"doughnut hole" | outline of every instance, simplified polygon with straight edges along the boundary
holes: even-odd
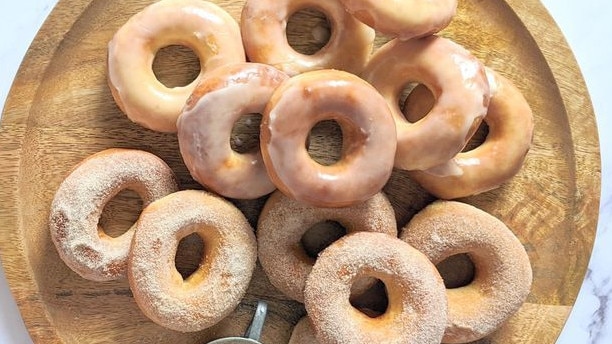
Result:
[[[104,207],[98,222],[98,232],[101,237],[106,237],[117,238],[129,230],[137,220],[143,208],[143,203],[139,194],[132,190],[128,189],[124,189],[109,201]]]
[[[241,116],[234,125],[230,137],[230,147],[236,152],[240,154],[244,154],[253,152],[259,150],[260,142],[260,127],[262,116],[261,114],[253,113]]]
[[[404,88],[399,99],[400,108],[408,121],[412,123],[416,122],[426,116],[433,107],[435,99],[432,93],[425,85],[416,83],[409,83]],[[482,121],[471,137],[462,151],[466,152],[474,149],[481,145],[485,140],[489,131],[488,125],[483,121]]]
[[[199,59],[193,50],[188,47],[181,45],[169,45],[158,50],[153,61],[152,68],[153,72],[158,80],[165,86],[169,88],[185,86],[188,85],[196,79],[200,72],[200,63]]]
[[[400,91],[398,99],[398,105],[401,111],[405,115],[407,122],[414,123],[426,116],[433,107],[435,99],[432,94],[426,86],[417,82],[409,82]]]
[[[204,246],[204,242],[198,233],[193,233],[180,240],[177,249],[175,256],[175,266],[178,272],[180,273],[184,280],[186,280],[196,272],[201,265],[203,261],[205,253]]]
[[[389,301],[386,287],[383,281],[377,278],[371,277],[359,277],[351,286],[351,293],[349,299],[350,304],[359,311],[371,318],[376,318],[384,314],[388,310]],[[363,291],[363,285],[369,285],[371,286]],[[372,281],[373,278],[376,281]]]
[[[317,259],[319,253],[334,242],[347,234],[346,228],[336,221],[324,221],[316,224],[307,230],[301,239],[301,244],[308,256],[314,259]]]
[[[287,40],[290,46],[299,53],[307,55],[312,55],[319,51],[328,43],[331,36],[332,28],[325,14],[315,9],[307,8],[298,11],[292,14],[288,19],[286,31]]]
[[[318,163],[325,166],[329,166],[338,162],[342,157],[344,145],[344,138],[343,131],[339,123],[333,120],[323,120],[325,121],[318,122],[310,131],[307,144],[307,149],[311,158]]]
[[[436,266],[442,278],[447,289],[454,289],[463,287],[471,284],[475,277],[475,267],[468,254],[457,254],[449,257],[440,262]]]
[[[485,141],[487,136],[489,132],[489,128],[487,124],[483,121],[482,121],[477,129],[469,140],[465,147],[463,148],[462,152],[466,152],[474,149],[481,145]]]

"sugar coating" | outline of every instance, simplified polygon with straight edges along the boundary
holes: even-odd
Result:
[[[185,190],[167,196],[151,204],[144,209],[138,222],[128,262],[128,280],[136,301],[143,313],[156,323],[173,330],[185,332],[198,331],[212,326],[231,313],[245,294],[255,267],[257,256],[256,240],[253,230],[242,213],[226,200],[203,191]],[[184,281],[175,266],[175,256],[180,240],[193,233],[197,233],[204,243],[204,256],[198,269]]]
[[[51,237],[62,260],[73,270],[84,278],[97,281],[113,280],[125,277],[128,254],[135,227],[133,226],[120,236],[115,238],[103,234],[103,228],[99,228],[98,223],[105,205],[122,190],[129,189],[138,193],[143,201],[143,207],[160,198],[178,190],[173,172],[160,158],[148,152],[125,149],[107,149],[91,156],[79,163],[59,186],[51,205],[49,219],[49,226]]]
[[[259,260],[271,283],[282,292],[288,296],[303,303],[303,291],[307,277],[315,261],[308,256],[301,244],[301,238],[308,230],[316,224],[325,221],[336,221],[346,228],[347,233],[361,231],[378,232],[397,237],[397,228],[393,208],[384,193],[379,193],[363,203],[349,207],[339,208],[321,208],[304,204],[286,196],[279,191],[275,191],[267,201],[260,216],[257,230],[258,250]]]
[[[449,313],[449,319],[443,343],[463,343],[477,340],[491,333],[520,308],[530,291],[532,280],[532,271],[527,253],[521,243],[513,233],[503,222],[491,215],[471,205],[452,201],[436,201],[417,214],[413,218],[401,231],[400,238],[425,254],[435,265],[454,254],[467,253],[475,265],[476,274],[472,283],[463,287],[447,290]]]
[[[445,289],[443,282],[434,265],[421,253],[401,240],[381,233],[357,232],[348,235],[335,242],[322,252],[308,277],[304,294],[305,306],[312,323],[317,340],[322,343],[429,343],[440,343],[446,324],[447,313]],[[377,318],[371,318],[355,309],[349,302],[351,284],[357,279],[364,276],[369,276],[377,278],[384,282],[387,289],[389,304],[387,311]]]

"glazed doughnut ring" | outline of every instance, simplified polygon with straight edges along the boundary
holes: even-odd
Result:
[[[528,255],[519,240],[501,221],[489,214],[475,207],[462,203],[450,201],[436,201],[417,213],[413,218],[402,230],[400,238],[425,254],[436,265],[445,259],[456,254],[467,253],[474,265],[476,273],[473,281],[465,286],[447,290],[449,316],[447,328],[443,339],[443,343],[463,343],[475,341],[489,334],[520,308],[530,291],[532,279],[532,272]]]
[[[240,29],[235,20],[224,10],[213,3],[199,0],[163,0],[152,4],[129,19],[115,34],[108,47],[108,82],[116,103],[132,121],[152,130],[164,132],[176,132],[176,121],[187,99],[204,73],[227,63],[245,61],[245,56],[241,40]],[[183,45],[191,48],[200,60],[200,75],[193,81],[184,87],[168,88],[158,80],[152,70],[152,66],[155,55],[159,49],[174,44]]]
[[[380,233],[358,232],[345,236],[328,247],[321,253],[308,277],[304,294],[306,309],[318,340],[322,343],[418,343],[424,344],[439,343],[443,336],[447,317],[446,298],[444,284],[434,265],[420,252],[395,237]],[[349,299],[351,284],[360,277],[375,277],[384,282],[387,290],[389,304],[385,313],[373,319],[359,311],[350,304]]]
[[[122,149],[108,149],[92,155],[76,165],[59,187],[52,201],[49,218],[50,235],[62,260],[74,271],[84,278],[96,281],[107,281],[125,277],[128,255],[135,229],[135,225],[120,236],[115,238],[106,235],[98,223],[105,205],[122,190],[129,189],[137,192],[142,199],[144,207],[155,200],[174,192],[178,189],[173,172],[161,159],[154,155],[143,151]]]
[[[460,152],[476,130],[486,114],[490,96],[490,90],[483,65],[464,48],[445,38],[434,36],[406,41],[393,40],[381,47],[373,56],[363,74],[364,79],[370,82],[387,100],[397,126],[397,149],[395,167],[406,170],[425,170],[447,162]],[[409,123],[403,115],[399,106],[399,97],[404,87],[412,82],[417,82],[425,85],[434,95],[436,103],[427,116],[415,123]]]
[[[440,198],[451,199],[470,196],[497,188],[518,173],[530,148],[533,134],[533,114],[527,102],[519,90],[508,79],[487,68],[487,73],[494,92],[490,102],[487,115],[484,119],[489,128],[489,132],[484,142],[475,149],[465,152],[458,153],[445,168],[446,171],[455,171],[446,175],[441,175],[427,171],[412,171],[409,176],[431,193]],[[431,95],[423,87],[414,90],[407,99],[404,112],[409,121],[419,117],[418,104],[430,103]]]
[[[347,13],[341,3],[336,0],[328,1],[304,0],[247,0],[243,9],[241,20],[241,27],[245,49],[250,61],[269,64],[292,76],[308,71],[323,69],[339,69],[354,73],[358,73],[362,71],[371,53],[375,35],[374,30],[363,24]],[[331,36],[327,44],[313,55],[302,54],[296,51],[289,45],[286,34],[287,22],[292,14],[306,8],[316,9],[324,13],[332,25]]]
[[[238,63],[220,67],[206,74],[189,99],[177,122],[179,147],[184,161],[194,179],[214,191],[226,197],[245,199],[254,199],[269,193],[276,188],[269,178],[259,151],[241,154],[233,151],[230,145],[230,136],[235,122],[243,115],[254,113],[262,113],[276,87],[289,76],[270,66],[254,63]]]
[[[292,198],[320,207],[342,207],[362,202],[380,191],[391,175],[396,146],[394,122],[385,100],[366,82],[352,74],[335,70],[324,70],[305,73],[292,77],[279,86],[273,94],[263,114],[260,141],[262,155],[270,178],[279,189]],[[305,146],[310,129],[322,120],[335,120],[342,129],[343,145],[340,160],[329,166],[321,165],[311,158]]]
[[[420,37],[435,33],[441,30],[447,26],[455,15],[457,4],[457,0],[447,0],[425,1],[414,0],[408,1],[388,1],[384,2],[377,0],[340,0],[345,6],[348,12],[352,14],[358,19],[384,34],[398,37],[399,39],[404,40]]]
[[[257,230],[258,250],[259,260],[271,283],[278,289],[290,298],[302,302],[305,282],[316,260],[308,256],[301,244],[302,236],[316,224],[326,221],[336,221],[345,228],[347,233],[362,231],[380,232],[397,237],[397,228],[393,208],[384,194],[379,193],[368,200],[355,206],[344,208],[318,208],[301,203],[289,198],[278,191],[270,196],[265,205],[260,216]],[[366,289],[369,285],[362,288]]]
[[[252,229],[243,215],[238,209],[225,200],[202,191],[186,190],[174,193],[154,202],[144,209],[138,222],[128,262],[128,280],[136,302],[145,315],[158,324],[173,330],[185,332],[198,331],[214,325],[233,311],[245,294],[255,267],[257,256],[256,240]],[[175,256],[180,240],[193,233],[197,233],[204,243],[203,261],[197,270],[184,281],[175,266]]]

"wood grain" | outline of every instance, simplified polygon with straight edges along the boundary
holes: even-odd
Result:
[[[0,131],[0,236],[0,253],[9,283],[32,338],[37,343],[119,342],[148,343],[161,342],[201,343],[219,336],[243,334],[259,297],[270,301],[270,315],[262,336],[265,343],[282,343],[287,341],[292,327],[305,312],[301,305],[286,298],[272,287],[260,269],[256,273],[246,298],[230,317],[211,329],[197,333],[185,334],[165,330],[146,319],[137,308],[126,281],[95,283],[80,278],[61,262],[49,237],[47,223],[50,202],[59,184],[71,167],[90,154],[112,146],[144,149],[160,156],[173,168],[183,189],[202,188],[191,179],[178,153],[176,136],[146,130],[130,122],[114,104],[105,79],[106,44],[126,19],[152,1],[146,0],[107,1],[61,0],[43,26],[25,57],[5,106]],[[528,251],[534,271],[534,284],[527,303],[517,315],[483,343],[553,343],[560,331],[582,282],[595,234],[599,199],[600,163],[595,121],[587,91],[572,54],[552,19],[537,0],[463,0],[451,25],[440,34],[464,45],[488,65],[512,80],[523,91],[535,114],[534,144],[523,169],[513,180],[494,191],[461,200],[485,210],[500,218],[516,233]],[[385,188],[395,208],[398,224],[403,225],[418,211],[435,199],[397,170]],[[169,58],[160,55],[157,65],[161,78],[176,83],[186,82],[193,73],[193,54],[177,48],[161,55],[170,56],[179,72],[168,72]],[[122,214],[112,218],[118,230],[134,219],[130,215],[138,206],[129,194],[109,205],[110,211]],[[318,43],[301,28],[300,21],[311,21],[307,13],[298,17],[289,34],[306,52]],[[254,225],[264,199],[252,201],[234,201]],[[216,0],[238,20],[243,1]],[[325,158],[336,140],[314,143],[315,153]],[[187,255],[176,263],[186,269],[193,259]],[[336,127],[330,126],[322,131],[338,132]],[[378,45],[387,39],[378,37]]]

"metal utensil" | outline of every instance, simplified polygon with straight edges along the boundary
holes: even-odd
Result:
[[[253,319],[246,332],[244,337],[230,337],[220,338],[212,341],[207,344],[248,344],[246,343],[255,344],[263,344],[259,341],[267,313],[267,303],[264,301],[258,301],[257,305]]]

